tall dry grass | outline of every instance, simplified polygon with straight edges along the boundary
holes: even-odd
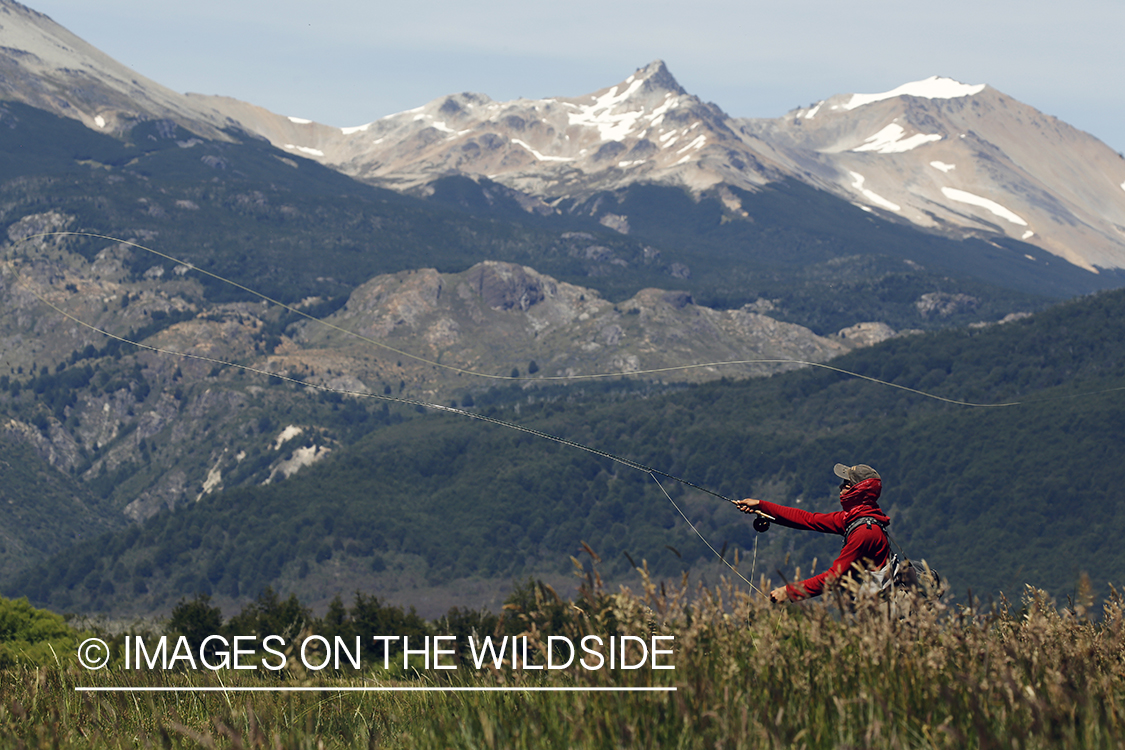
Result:
[[[613,686],[674,685],[672,693],[345,693],[333,689],[382,679],[376,671],[359,678],[290,674],[283,683],[325,686],[320,693],[222,693],[92,694],[75,692],[77,685],[264,685],[260,679],[240,674],[88,673],[66,666],[0,673],[0,745],[44,747],[265,747],[542,748],[546,747],[899,748],[1119,748],[1125,744],[1125,605],[1114,591],[1094,618],[1088,589],[1069,606],[1059,607],[1041,592],[1029,589],[1018,606],[1004,602],[981,608],[916,602],[908,617],[885,600],[836,597],[809,604],[778,606],[727,583],[714,587],[672,586],[643,579],[639,591],[605,592],[592,570],[574,601],[561,601],[544,586],[530,603],[506,613],[534,641],[545,642],[547,634],[674,634],[674,671],[536,673],[456,671],[452,684]],[[447,679],[430,673],[417,678],[426,685]]]

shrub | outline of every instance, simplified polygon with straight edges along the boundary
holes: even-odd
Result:
[[[75,653],[79,634],[68,626],[61,615],[32,607],[26,597],[13,600],[0,597],[0,668],[8,668],[18,664],[33,665],[55,664],[64,659],[68,659]]]

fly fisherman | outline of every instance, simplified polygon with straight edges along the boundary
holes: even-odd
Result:
[[[745,499],[734,502],[742,512],[769,515],[774,522],[787,527],[842,535],[846,539],[839,556],[828,570],[805,580],[777,588],[770,593],[771,602],[784,602],[818,596],[828,587],[846,574],[857,575],[854,565],[876,572],[887,563],[890,552],[885,526],[891,521],[880,508],[877,502],[881,492],[881,478],[877,471],[865,464],[850,466],[835,464],[834,473],[843,480],[839,487],[842,510],[831,513],[815,513],[754,499]]]

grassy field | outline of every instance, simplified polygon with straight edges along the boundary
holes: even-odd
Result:
[[[420,673],[409,679],[386,680],[378,669],[354,676],[296,671],[263,677],[261,673],[127,671],[116,665],[93,673],[66,664],[66,654],[52,667],[14,667],[0,673],[0,745],[7,747],[274,747],[531,748],[558,747],[1059,748],[1121,747],[1125,740],[1125,621],[1122,598],[1115,593],[1093,614],[1093,602],[1084,594],[1061,608],[1031,589],[1019,605],[1000,604],[980,609],[917,605],[907,617],[880,598],[848,606],[839,598],[809,604],[778,606],[730,585],[702,588],[645,582],[639,592],[606,593],[592,576],[573,602],[545,596],[511,614],[533,642],[544,642],[548,634],[576,637],[587,634],[675,635],[673,670],[593,671],[569,669],[549,674],[475,669]],[[345,689],[391,685],[415,687],[468,686],[676,687],[675,692],[358,692]],[[234,687],[218,692],[83,692],[76,687]],[[278,686],[320,688],[306,692],[248,692],[239,688]]]

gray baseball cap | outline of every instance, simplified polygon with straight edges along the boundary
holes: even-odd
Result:
[[[839,477],[853,484],[856,484],[864,480],[873,478],[877,479],[881,479],[879,473],[874,469],[868,465],[864,464],[849,466],[839,463],[834,466],[834,473]]]

